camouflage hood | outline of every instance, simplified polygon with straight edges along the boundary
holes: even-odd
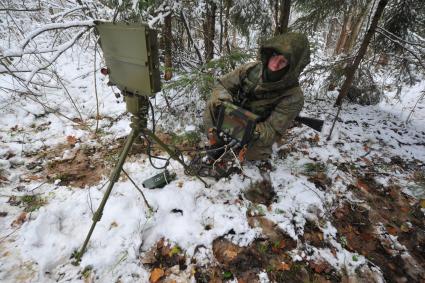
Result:
[[[298,79],[300,74],[304,69],[306,65],[310,62],[310,52],[308,38],[303,34],[291,32],[276,36],[266,41],[260,48],[260,57],[262,64],[262,69],[267,68],[267,63],[269,58],[274,51],[283,55],[288,59],[289,63],[288,69],[280,80],[275,82],[265,82],[261,83],[261,87],[269,90],[287,87],[298,83]]]

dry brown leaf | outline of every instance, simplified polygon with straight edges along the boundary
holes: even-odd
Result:
[[[321,273],[328,269],[329,268],[328,264],[324,261],[320,261],[318,262],[311,262],[310,265],[316,273]]]
[[[118,227],[118,223],[114,221],[110,224],[109,230],[111,230],[113,228]]]
[[[77,142],[77,138],[75,136],[69,135],[71,136],[67,136],[66,139],[68,144],[72,146],[76,144]]]
[[[42,176],[34,175],[26,175],[24,178],[25,181],[35,181],[43,179],[43,177]]]
[[[227,249],[229,250],[225,250],[224,253],[223,253],[226,258],[230,261],[237,257],[238,253],[238,252],[232,249]]]
[[[425,208],[425,199],[421,199],[419,203],[421,208]]]
[[[369,189],[368,185],[360,180],[357,180],[357,182],[356,187],[363,190],[368,191]]]
[[[403,223],[400,227],[400,229],[401,231],[406,233],[410,231],[411,229],[411,228],[407,223]]]
[[[392,226],[387,226],[387,229],[388,233],[394,236],[395,235],[397,235],[397,231],[398,229],[396,227]]]
[[[26,220],[27,216],[27,213],[26,212],[22,212],[11,224],[12,227],[18,227],[22,225]]]
[[[165,274],[164,270],[160,268],[157,268],[153,269],[150,275],[149,281],[152,283],[155,283],[159,281]]]
[[[278,265],[278,270],[281,271],[286,271],[290,270],[290,268],[289,264],[285,263],[286,262],[281,262],[279,266]]]
[[[10,181],[4,176],[0,175],[0,181],[5,182]]]

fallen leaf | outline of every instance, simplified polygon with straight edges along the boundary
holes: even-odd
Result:
[[[395,235],[397,235],[397,231],[398,229],[396,227],[392,226],[387,226],[387,229],[388,233],[394,236]]]
[[[26,212],[22,212],[11,224],[12,227],[18,227],[22,225],[26,220],[27,214]]]
[[[400,209],[402,212],[407,213],[410,211],[410,207],[408,206],[401,206]]]
[[[419,203],[420,203],[420,207],[423,208],[425,208],[425,199],[421,199]]]
[[[76,144],[77,142],[77,138],[75,136],[69,135],[71,136],[67,136],[66,139],[68,144],[72,146]]]
[[[9,180],[4,176],[0,175],[0,181],[4,182],[8,182]]]
[[[360,180],[357,180],[357,182],[356,187],[363,190],[368,191],[369,189],[368,185]]]
[[[23,179],[28,182],[29,181],[35,181],[43,179],[43,177],[42,176],[32,175],[26,175]]]
[[[157,268],[153,269],[150,275],[149,281],[152,283],[155,283],[159,281],[165,274],[164,270],[160,268]]]
[[[109,230],[111,230],[113,228],[118,227],[118,223],[114,221],[110,224]]]
[[[224,253],[223,253],[226,258],[230,261],[234,259],[238,254],[238,252],[232,249],[227,249],[229,250],[225,250]]]
[[[9,204],[12,206],[16,206],[20,205],[22,201],[18,198],[15,196],[10,196],[7,202]]]
[[[400,227],[400,229],[401,231],[406,233],[410,231],[411,230],[411,226],[409,224],[405,223],[403,223]]]
[[[329,269],[329,266],[327,262],[323,261],[320,261],[316,262],[310,262],[310,265],[316,273],[320,273],[324,272]]]
[[[285,271],[290,270],[290,266],[286,263],[285,262],[281,262],[279,266],[278,265],[278,270],[281,271]]]

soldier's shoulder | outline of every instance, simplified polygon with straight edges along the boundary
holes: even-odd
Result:
[[[258,74],[261,70],[261,62],[257,61],[253,61],[255,62],[250,62],[243,65],[240,70],[241,77],[249,77],[253,76],[254,77],[258,77]]]

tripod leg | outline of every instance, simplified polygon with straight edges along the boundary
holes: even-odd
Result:
[[[122,170],[123,165],[128,154],[135,139],[139,136],[139,132],[138,128],[135,129],[133,128],[126,140],[124,147],[120,154],[119,159],[110,177],[110,181],[106,191],[100,204],[98,208],[94,214],[92,219],[93,221],[91,227],[83,244],[80,250],[75,255],[76,263],[79,264],[88,244],[89,241],[97,223],[99,222],[102,216],[104,208],[114,185],[118,180],[119,177]]]
[[[163,148],[171,157],[172,158],[177,161],[183,166],[186,171],[192,174],[199,180],[203,183],[206,188],[210,187],[206,182],[206,181],[201,178],[196,172],[193,172],[193,169],[185,164],[176,153],[176,152],[170,149],[168,145],[167,145],[152,132],[151,131],[147,129],[142,129],[143,133],[147,135],[151,138]]]

